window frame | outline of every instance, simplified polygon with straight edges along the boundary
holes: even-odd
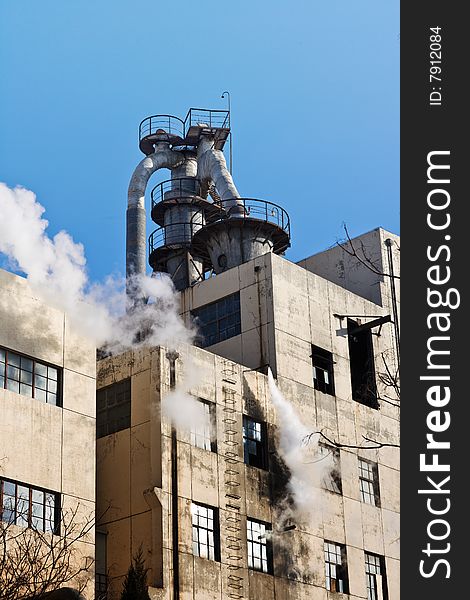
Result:
[[[350,376],[352,396],[353,400],[373,409],[379,409],[378,393],[374,354],[374,347],[371,329],[367,329],[358,333],[353,334],[350,332],[359,327],[359,323],[348,317],[347,322],[349,359],[350,365]],[[354,343],[358,343],[358,336],[363,338],[364,350],[363,354],[367,355],[362,368],[358,367],[359,357],[359,353],[353,353]]]
[[[244,457],[244,463],[247,465],[264,470],[268,470],[267,427],[266,423],[243,413],[242,424],[242,433]],[[257,440],[256,438],[247,436],[246,433],[250,430],[247,426],[248,421],[255,423],[260,425],[260,435],[261,439]],[[252,456],[258,456],[251,453],[247,450],[249,441],[255,444],[256,448],[260,450],[259,454],[260,458],[259,461],[250,462],[249,457]]]
[[[238,291],[218,299],[213,302],[206,304],[192,310],[191,315],[198,327],[199,333],[195,342],[196,345],[205,348],[216,344],[241,334],[241,309],[240,292]],[[236,306],[235,310],[228,313],[224,313],[220,314],[222,304],[229,300],[231,301],[235,300]],[[234,323],[230,323],[227,327],[221,329],[221,324],[223,320],[232,318],[238,315]],[[212,334],[204,334],[202,330],[210,326],[213,326],[215,330]],[[213,317],[206,320],[203,313],[210,313],[211,309],[215,313]],[[231,329],[235,329],[231,334],[225,334]]]
[[[332,353],[318,346],[312,344],[311,348],[312,352],[311,356],[312,360],[312,365],[314,388],[316,390],[329,395],[335,396],[334,371],[334,366],[335,362]],[[324,373],[328,373],[329,382],[325,383],[325,377]],[[317,370],[320,377],[315,377]]]
[[[131,377],[128,377],[107,386],[97,389],[96,394],[96,437],[99,439],[127,429],[131,427],[131,414],[132,392]],[[119,409],[121,407],[126,407],[124,416],[116,417],[112,419],[108,417],[113,414],[113,410]],[[114,389],[115,402],[110,406],[109,403],[109,392]],[[125,402],[117,402],[118,394],[124,394],[126,398]],[[105,399],[104,408],[100,405],[100,394],[104,394]],[[125,388],[121,391],[117,390],[118,386]]]
[[[56,535],[60,535],[61,493],[27,484],[14,480],[8,478],[0,477],[0,520],[6,523],[13,525]],[[34,493],[39,493],[43,495],[42,506],[42,528],[33,523],[33,519],[39,518],[39,515],[34,514],[33,507],[41,504],[34,500]],[[5,496],[11,498],[12,494],[4,494],[5,483],[15,486],[15,492],[14,496],[15,502],[14,508],[10,509],[3,505]],[[24,499],[19,496],[18,488],[20,487],[28,490],[27,507],[27,515],[18,512],[18,502]],[[46,503],[47,496],[52,496],[54,500],[54,506],[49,508],[52,514],[53,523],[50,529],[46,529],[46,521],[50,521],[46,516],[46,512],[47,508]],[[13,519],[4,519],[4,510],[8,510],[14,515]],[[17,523],[21,519],[26,523]]]
[[[323,451],[331,453],[333,457],[334,467],[328,475],[328,479],[327,481],[325,475],[322,482],[323,488],[332,493],[342,495],[343,491],[342,489],[341,466],[341,461],[340,450],[334,446],[332,446],[323,442],[319,442],[318,447],[322,449],[318,452],[325,457],[329,455],[323,453]],[[336,487],[339,489],[331,489]]]
[[[63,368],[49,362],[35,358],[35,357],[0,346],[0,353],[4,353],[4,358],[0,355],[0,389],[5,389],[12,392],[27,398],[31,398],[43,403],[61,408],[63,405]],[[8,368],[18,370],[18,380],[8,376]],[[13,381],[18,383],[18,390],[12,389],[8,387],[8,381]],[[19,358],[19,366],[11,362],[11,355],[15,356]],[[22,387],[31,387],[31,394],[26,394],[21,391]],[[31,382],[22,381],[23,377],[27,373],[31,375]],[[22,367],[23,362],[31,362],[31,370]],[[56,379],[49,377],[49,370],[55,371]],[[49,396],[55,396],[55,402],[49,402]],[[44,380],[43,387],[36,382],[40,380]],[[40,367],[44,368],[46,374],[38,371]],[[44,395],[44,398],[38,397]]]
[[[273,552],[272,541],[265,535],[260,541],[260,536],[258,536],[258,540],[253,539],[252,535],[254,532],[250,524],[256,524],[265,528],[263,532],[272,531],[272,524],[247,516],[247,559],[248,569],[266,574],[273,575]],[[260,556],[256,558],[254,551],[255,546],[260,546]],[[254,560],[260,560],[260,567],[254,566]],[[263,547],[265,550],[265,558],[263,558]],[[265,564],[266,568],[263,568],[263,561]]]
[[[324,539],[324,548],[325,578],[325,586],[328,591],[335,593],[349,594],[349,583],[347,563],[347,554],[345,545],[330,541]],[[342,562],[333,562],[329,559],[333,553],[330,546],[334,546],[335,548],[334,555],[337,560],[339,555]],[[334,571],[335,577],[331,576]],[[338,585],[339,581],[342,583]],[[334,568],[330,567],[331,564]],[[331,583],[334,581],[334,585]]]
[[[194,556],[208,560],[212,560],[219,563],[221,559],[220,552],[220,535],[219,508],[198,502],[191,501],[191,513],[192,535],[192,552]],[[208,526],[211,519],[212,522],[213,529],[199,525],[199,522],[195,523],[194,516],[205,518],[208,520]],[[210,519],[207,512],[207,517],[193,512],[193,507],[203,508],[207,511],[212,511],[212,518]],[[200,542],[200,531],[208,532],[206,533],[207,544]],[[207,556],[202,555],[200,550],[201,546],[207,548]],[[213,541],[213,546],[211,546],[209,542],[210,538],[209,533],[212,533]],[[198,551],[195,553],[195,544],[197,544]],[[195,539],[195,530],[197,533],[197,539]],[[212,557],[210,551],[212,547]]]
[[[380,500],[380,489],[378,467],[377,463],[358,456],[359,482],[359,487],[361,502],[380,508],[381,505]],[[372,478],[363,476],[365,472],[372,474]],[[373,497],[375,502],[370,502],[364,498]],[[369,467],[365,470],[361,463],[365,464]],[[367,482],[367,486],[363,486],[363,482]],[[367,487],[369,489],[363,489],[363,487]],[[369,490],[372,486],[372,492]]]
[[[380,574],[382,586],[381,592],[382,600],[388,600],[388,589],[386,573],[385,560],[384,556],[378,555],[364,550],[365,569],[366,581],[367,600],[379,600],[378,589],[378,582],[375,576]],[[369,572],[368,565],[372,565],[374,569],[379,570],[379,572]],[[375,558],[374,563],[368,561],[368,557]]]
[[[217,445],[216,408],[216,403],[200,398],[196,398],[196,401],[202,404],[203,406],[208,408],[209,424],[209,437],[205,436],[205,432],[201,434],[191,427],[190,433],[191,445],[201,449],[213,452],[217,452]],[[209,441],[208,446],[197,444],[197,437],[202,437],[205,442]]]

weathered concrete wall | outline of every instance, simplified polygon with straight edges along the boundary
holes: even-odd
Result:
[[[32,291],[25,279],[0,270],[0,346],[61,368],[63,377],[63,407],[55,406],[0,388],[0,476],[33,486],[60,493],[64,512],[70,512],[78,508],[78,522],[86,522],[94,519],[95,499],[95,393],[96,349],[75,331],[64,313],[42,303]],[[84,555],[94,557],[94,528],[77,549]],[[94,580],[92,576],[85,597],[94,598]]]

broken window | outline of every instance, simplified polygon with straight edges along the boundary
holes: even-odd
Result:
[[[193,554],[200,557],[220,562],[219,534],[218,513],[217,509],[195,503],[191,503],[192,525],[192,532]]]
[[[348,580],[346,556],[346,546],[326,541],[324,543],[324,550],[326,577],[326,589],[332,592],[338,592],[347,594],[349,592],[348,585]]]
[[[256,520],[247,518],[247,536],[248,558],[248,568],[266,573],[272,573],[272,546],[270,538],[271,524]]]
[[[322,482],[323,487],[328,490],[335,493],[342,494],[341,470],[340,463],[340,453],[338,448],[321,443],[319,443],[318,448],[319,459],[324,461],[325,467],[325,473]]]
[[[5,479],[0,479],[0,501],[1,521],[23,527],[28,527],[40,531],[59,534],[60,510],[60,494],[42,489],[32,487],[18,482]]]
[[[236,292],[217,301],[206,305],[192,311],[192,315],[199,329],[199,335],[196,344],[203,348],[207,347],[240,334],[241,328],[240,293]]]
[[[215,404],[201,400],[197,403],[200,411],[196,416],[195,420],[191,428],[191,445],[210,451],[216,452],[215,412]]]
[[[61,369],[56,367],[11,351],[4,348],[0,348],[0,387],[25,396],[34,398],[42,402],[54,405],[60,405],[61,397],[60,393]]]
[[[128,378],[106,387],[102,388],[97,391],[96,421],[97,433],[97,439],[128,428],[131,426],[131,380]]]
[[[333,355],[329,352],[317,346],[312,346],[312,358],[313,372],[314,388],[317,390],[327,394],[334,395],[333,360]]]
[[[267,469],[267,447],[266,424],[247,416],[243,416],[243,434],[244,456],[244,462],[249,465],[263,469]]]
[[[385,564],[384,557],[365,552],[365,566],[367,590],[367,600],[388,600],[387,580],[385,574]]]
[[[366,328],[362,329],[358,323],[348,318],[347,323],[352,393],[352,399],[372,408],[378,408],[373,347],[371,329]]]
[[[380,506],[379,484],[378,471],[378,465],[376,463],[362,459],[359,459],[359,470],[360,492],[362,502],[376,506]]]

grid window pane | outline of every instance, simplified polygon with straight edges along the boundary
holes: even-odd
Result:
[[[206,347],[235,336],[241,334],[240,296],[239,292],[215,302],[192,311],[192,315],[199,327],[200,338],[197,342],[201,347]]]
[[[216,521],[214,514],[215,510],[209,507],[193,503],[191,504],[192,521],[193,555],[212,560],[219,560],[217,543],[218,545],[218,532],[215,531]]]
[[[247,520],[247,538],[248,560],[248,567],[254,570],[261,571],[265,573],[272,573],[271,549],[269,535],[271,528],[270,524],[248,519]]]
[[[97,437],[99,438],[126,429],[130,427],[131,411],[131,383],[129,378],[101,389],[97,391]]]
[[[361,499],[364,503],[376,506],[380,505],[378,473],[377,464],[359,458],[359,479]]]
[[[267,469],[267,444],[265,424],[247,416],[243,416],[243,433],[244,455],[244,462],[249,465],[264,469]]]
[[[56,523],[56,514],[60,504],[59,495],[22,484],[10,481],[0,479],[0,487],[1,507],[0,512],[2,521],[13,523],[22,527],[31,527],[41,531],[54,532],[58,529],[58,523]]]
[[[348,582],[346,560],[346,550],[344,545],[337,544],[325,541],[324,544],[325,569],[326,583],[326,587],[328,590],[333,592],[348,593]]]
[[[212,403],[202,401],[198,401],[198,413],[191,429],[191,443],[193,445],[206,450],[211,450],[215,451],[215,430],[214,407]]]
[[[58,405],[59,379],[59,370],[54,367],[50,367],[38,361],[12,352],[3,348],[2,347],[1,352],[2,361],[0,363],[0,387],[25,396],[35,398],[40,401]],[[51,393],[49,396],[47,392]]]
[[[365,552],[365,567],[367,590],[367,596],[368,600],[386,600],[388,597],[383,557]]]
[[[327,394],[334,395],[333,359],[333,355],[329,352],[317,346],[312,346],[312,360],[313,372],[314,388],[317,390]]]

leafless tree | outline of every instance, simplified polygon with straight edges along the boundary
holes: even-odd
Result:
[[[92,576],[91,570],[94,562],[94,556],[84,554],[79,542],[88,541],[94,526],[94,518],[83,518],[79,513],[82,505],[78,504],[75,508],[61,511],[60,520],[60,534],[45,532],[35,527],[20,527],[12,521],[0,521],[0,599],[5,600],[18,600],[28,598],[39,600],[43,599],[51,592],[70,585],[79,592],[83,591]]]

